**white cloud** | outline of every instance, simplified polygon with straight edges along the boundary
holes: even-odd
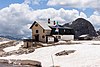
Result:
[[[85,13],[81,12],[80,11],[79,17],[86,19],[87,19],[87,17]]]
[[[39,5],[41,0],[25,0],[24,3],[25,4],[32,4]]]
[[[89,19],[88,17],[89,22],[90,20],[91,22],[95,27],[97,31],[98,30],[100,29],[100,16],[96,15],[91,15]]]
[[[38,10],[33,10],[26,4],[12,4],[8,7],[4,8],[0,10],[0,30],[1,34],[14,35],[24,35],[28,36],[26,35],[31,35],[31,32],[28,27],[30,26],[28,25],[33,23],[32,21],[38,20],[42,20],[40,19],[47,21],[48,18],[51,18],[51,22],[52,21],[56,20],[55,21],[65,22],[69,22],[71,21],[78,16],[78,11],[73,9],[74,10],[65,10],[62,8],[58,10],[57,10],[53,8],[44,9]]]
[[[24,4],[30,4],[30,0],[24,0]]]
[[[47,5],[52,6],[61,5],[62,6],[71,7],[84,8],[99,8],[100,0],[69,0],[71,1],[67,0],[49,0],[47,4]]]
[[[75,9],[71,10],[66,10],[62,8],[58,10],[57,10],[53,8],[47,8],[49,9],[37,10],[32,12],[36,14],[35,16],[37,16],[37,20],[42,19],[47,20],[45,19],[51,18],[52,21],[56,20],[57,21],[64,21],[62,22],[66,21],[69,22],[73,20],[74,18],[78,17],[79,12],[76,10]],[[57,20],[57,18],[58,18],[58,19]]]
[[[28,13],[30,13],[30,7],[28,5],[22,4],[12,4],[8,7],[4,8],[0,10],[0,34],[14,35],[23,35],[27,34],[25,33],[21,30],[23,27],[24,26],[30,23],[31,23],[31,21],[29,17],[28,18]]]
[[[40,21],[42,20],[47,21],[48,18],[51,18],[51,21],[59,21],[61,23],[67,23],[72,21],[76,19],[76,18],[81,17],[87,19],[93,23],[96,28],[97,25],[97,29],[98,28],[100,21],[99,23],[100,19],[99,21],[100,16],[96,14],[96,12],[89,18],[87,18],[86,14],[82,12],[81,12],[79,17],[79,12],[79,11],[74,9],[70,10],[66,10],[62,8],[58,10],[57,10],[53,8],[44,9],[38,10],[32,10],[32,8],[31,8],[26,4],[22,3],[24,4],[12,4],[8,7],[4,8],[0,10],[0,34],[13,35],[20,35],[31,36],[31,30],[29,28],[32,23],[34,23],[31,21],[36,21],[34,20]]]
[[[94,14],[96,15],[100,15],[100,8],[96,8]]]

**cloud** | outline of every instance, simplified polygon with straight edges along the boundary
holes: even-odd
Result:
[[[25,37],[30,36],[31,36],[31,30],[29,28],[33,22],[33,21],[37,20],[35,21],[43,21],[47,22],[47,19],[50,18],[51,18],[51,21],[54,21],[54,19],[57,23],[57,21],[62,24],[66,23],[71,22],[79,17],[85,18],[86,19],[90,21],[91,21],[92,25],[93,23],[94,25],[97,29],[100,23],[99,21],[100,15],[96,15],[99,13],[96,12],[88,18],[87,18],[86,14],[82,12],[79,14],[79,11],[75,9],[70,10],[66,10],[62,8],[58,10],[53,8],[43,9],[34,10],[30,7],[29,6],[28,4],[23,3],[21,4],[13,4],[9,5],[9,7],[4,8],[0,10],[0,34],[15,36],[20,36],[18,35],[23,36],[27,36]]]
[[[85,13],[81,12],[80,11],[79,17],[86,19],[87,19],[87,17]]]
[[[39,5],[41,0],[25,0],[24,3],[25,4],[30,4]]]
[[[28,13],[30,13],[30,7],[28,5],[22,4],[12,4],[8,7],[4,8],[0,10],[0,34],[13,35],[25,35],[26,33],[22,30],[21,30],[23,27],[24,26],[30,23],[31,23],[31,19],[29,18]]]
[[[58,10],[57,10],[53,8],[47,8],[49,9],[37,10],[36,9],[37,19],[37,20],[42,19],[47,20],[45,19],[51,18],[52,22],[53,21],[55,20],[58,21],[62,24],[66,23],[71,22],[78,18],[83,18],[91,22],[97,31],[100,27],[100,21],[99,17],[100,19],[100,15],[96,10],[90,17],[86,17],[88,16],[83,12],[79,12],[78,10],[74,9],[70,10],[66,10],[62,8]]]
[[[35,15],[37,18],[37,20],[41,19],[48,20],[46,19],[51,18],[51,21],[55,21],[54,20],[56,21],[63,22],[69,22],[76,18],[77,16],[78,18],[79,12],[78,11],[74,9],[72,10],[66,10],[62,8],[58,10],[57,10],[53,8],[47,8],[49,9],[45,9],[33,11],[33,13],[37,14]]]
[[[78,8],[83,9],[90,8],[94,9],[94,13],[89,17],[87,19],[87,15],[85,13],[81,12],[80,13],[77,17],[77,18],[80,17],[84,18],[90,21],[94,26],[97,31],[100,27],[100,9],[99,4],[100,6],[100,0],[69,0],[71,1],[67,0],[49,0],[47,4],[49,6],[58,6],[67,7]],[[76,15],[73,14],[74,15],[70,17],[76,16]],[[80,15],[80,16],[79,17],[79,15]],[[67,16],[67,18],[68,18],[68,17]],[[75,18],[76,17],[74,17],[74,18]],[[67,19],[66,18],[66,20],[67,20]]]
[[[62,22],[66,23],[64,22],[69,22],[71,21],[78,16],[78,11],[73,9],[74,10],[66,10],[62,8],[58,10],[57,10],[53,8],[44,9],[38,10],[34,10],[28,6],[29,5],[22,3],[24,4],[13,4],[9,5],[9,7],[4,8],[0,10],[0,34],[11,35],[23,35],[28,36],[30,35],[31,37],[31,32],[29,28],[29,25],[33,23],[33,21],[37,20],[38,21],[45,20],[46,22],[48,18],[51,18],[51,21],[58,21],[62,23]]]
[[[57,5],[69,7],[82,8],[99,8],[100,0],[69,0],[71,1],[67,0],[49,0],[47,4],[49,6],[56,6]]]
[[[89,19],[88,17],[89,22],[90,20],[91,22],[95,27],[97,31],[98,30],[100,29],[100,14],[99,16],[94,14],[95,15],[91,15]]]

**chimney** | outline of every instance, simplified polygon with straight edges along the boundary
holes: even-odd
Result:
[[[55,25],[56,24],[54,20],[53,24]]]
[[[50,18],[48,18],[48,24],[50,24]]]

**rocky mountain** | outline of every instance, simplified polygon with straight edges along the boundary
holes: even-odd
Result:
[[[63,26],[68,27],[70,27],[74,29],[75,33],[75,38],[77,38],[81,35],[89,34],[87,35],[92,36],[96,36],[96,31],[92,24],[90,24],[92,23],[87,20],[83,18],[79,18],[74,21],[73,22],[64,24]]]
[[[11,39],[0,37],[0,42],[5,41],[9,41]]]
[[[10,40],[21,40],[21,38],[17,37],[18,36],[14,37],[10,36],[0,35],[0,38],[2,38]]]

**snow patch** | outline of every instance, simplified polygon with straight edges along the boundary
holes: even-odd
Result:
[[[2,49],[6,52],[10,52],[11,51],[18,50],[21,46],[22,44],[23,46],[23,42],[20,42],[18,45],[9,47]]]
[[[7,43],[11,41],[3,41],[1,42],[0,43],[0,44]]]

